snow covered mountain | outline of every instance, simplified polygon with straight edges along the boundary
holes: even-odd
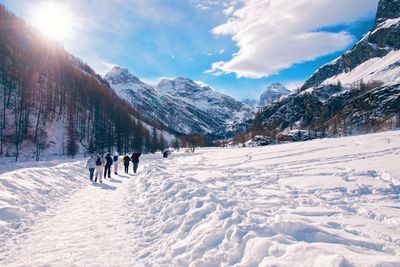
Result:
[[[322,84],[327,84],[339,81],[344,84],[350,84],[358,81],[362,79],[366,82],[373,80],[379,80],[386,83],[398,82],[400,79],[400,54],[398,50],[400,49],[400,0],[382,0],[379,2],[375,25],[371,30],[351,49],[335,60],[319,68],[305,83],[303,88],[308,88]]]
[[[335,60],[319,68],[305,83],[301,90],[281,99],[266,107],[256,118],[252,129],[261,129],[282,136],[294,129],[306,130],[310,132],[317,132],[338,134],[343,135],[355,133],[373,132],[400,126],[400,0],[380,0],[378,7],[375,25],[355,46]]]
[[[281,84],[279,83],[274,83],[270,85],[269,85],[263,93],[261,94],[259,102],[259,106],[265,106],[270,103],[282,96],[285,95],[289,94],[291,91]]]
[[[279,83],[273,83],[268,86],[267,87],[265,91],[260,95],[259,100],[253,99],[243,99],[241,102],[256,112],[261,108],[269,104],[275,100],[281,97],[281,96],[289,94],[291,91],[281,84]]]
[[[173,132],[187,134],[191,133],[202,134],[208,134],[222,136],[235,134],[246,129],[249,125],[254,112],[242,103],[227,95],[214,91],[211,87],[202,85],[188,78],[177,78],[173,79],[167,78],[161,80],[158,85],[154,86],[144,83],[130,73],[127,69],[116,66],[109,72],[104,77],[119,96],[125,99],[146,118],[149,120],[154,120]]]

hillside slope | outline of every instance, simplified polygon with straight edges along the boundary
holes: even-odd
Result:
[[[73,156],[78,153],[110,151],[114,149],[121,151],[130,151],[135,148],[142,149],[145,143],[149,146],[153,146],[148,129],[141,124],[141,114],[123,100],[110,88],[109,84],[98,75],[86,64],[63,49],[61,45],[48,39],[0,5],[0,149],[0,156],[14,157],[17,161],[21,156],[27,159],[34,159],[39,160],[45,156],[66,155]],[[143,141],[147,138],[148,142]]]
[[[360,40],[354,47],[335,60],[325,65],[316,71],[305,83],[303,88],[307,88],[320,85],[330,78],[330,81],[339,80],[343,79],[344,74],[351,72],[357,67],[368,61],[372,64],[377,65],[378,70],[383,73],[389,71],[397,73],[397,77],[387,77],[375,74],[372,78],[376,80],[381,80],[385,82],[391,82],[397,79],[400,71],[400,55],[396,51],[400,49],[400,4],[399,0],[381,0],[378,5],[378,10],[373,28],[366,34]],[[363,75],[367,76],[373,74],[376,70],[365,71]],[[373,62],[386,57],[389,53],[389,59],[383,60],[380,62]],[[345,83],[350,83],[356,81],[355,79],[351,81],[345,81]],[[342,77],[332,78],[342,74]],[[362,76],[357,77],[362,78]]]

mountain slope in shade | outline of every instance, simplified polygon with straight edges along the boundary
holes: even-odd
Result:
[[[354,47],[335,60],[319,68],[305,83],[300,91],[292,93],[288,97],[278,100],[264,108],[262,112],[256,116],[252,129],[262,129],[273,135],[283,136],[294,129],[306,130],[310,132],[318,132],[340,134],[347,134],[371,132],[400,127],[400,9],[399,0],[380,0],[375,25]]]
[[[130,73],[127,69],[116,66],[104,77],[110,84],[117,94],[124,98],[146,118],[157,122],[161,124],[166,128],[178,133],[187,134],[191,133],[202,134],[232,135],[244,130],[249,125],[249,121],[253,114],[252,110],[240,102],[231,97],[215,91],[208,86],[201,85],[188,78],[162,79],[157,86],[152,86],[144,83]]]

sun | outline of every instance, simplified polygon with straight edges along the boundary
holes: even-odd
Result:
[[[58,2],[42,2],[41,4],[35,7],[32,11],[32,24],[42,32],[49,37],[56,40],[60,41],[64,41],[71,33],[72,29],[73,17],[71,12],[69,8],[65,4]]]

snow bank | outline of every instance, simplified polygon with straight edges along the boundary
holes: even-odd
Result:
[[[400,188],[400,131],[337,139],[314,140],[307,142],[264,147],[235,149],[202,149],[191,155],[176,154],[167,159],[155,161],[146,166],[131,189],[136,192],[136,196],[129,205],[131,209],[132,236],[136,237],[133,260],[138,264],[162,266],[334,266],[400,266],[400,211],[398,207]]]
[[[47,163],[30,163],[33,165],[41,164],[46,166],[23,168],[15,171],[0,173],[0,241],[5,241],[13,234],[24,231],[41,217],[49,208],[54,207],[57,202],[62,199],[65,200],[66,196],[71,194],[75,189],[79,188],[87,177],[83,161],[76,161],[57,165],[53,162]],[[27,167],[29,163],[20,163],[12,166],[21,166],[21,164]],[[5,165],[1,169],[7,169]],[[1,245],[5,242],[0,242]]]

